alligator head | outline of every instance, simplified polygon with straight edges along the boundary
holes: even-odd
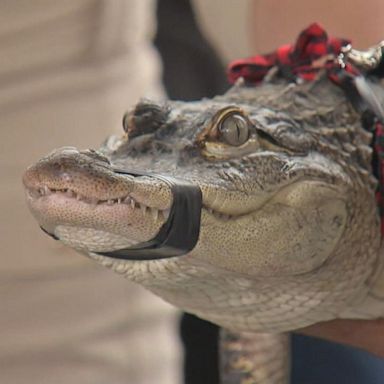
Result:
[[[340,90],[325,77],[309,84],[266,83],[254,89],[237,84],[226,94],[213,99],[187,103],[169,101],[162,105],[142,100],[124,119],[124,136],[109,138],[99,150],[79,150],[67,147],[56,150],[29,168],[24,176],[28,204],[40,227],[59,240],[146,287],[173,304],[223,326],[243,330],[281,331],[336,317],[366,291],[379,248],[379,228],[374,195],[375,181],[371,174],[370,135],[361,126],[360,116],[355,112]],[[201,204],[196,205],[200,221],[198,242],[181,255],[163,254],[162,258],[146,257],[128,260],[113,257],[113,252],[151,242],[168,222],[170,212],[181,208],[174,204],[175,195],[167,178],[193,186],[201,191]],[[184,226],[191,218],[187,214],[183,220],[169,224]]]

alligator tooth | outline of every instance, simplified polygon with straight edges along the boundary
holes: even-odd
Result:
[[[43,188],[39,188],[38,191],[40,195],[44,196],[44,189]]]
[[[130,204],[131,202],[131,198],[128,196],[122,201],[126,204]]]
[[[80,201],[81,199],[81,195],[79,194],[76,195],[76,200]]]
[[[72,190],[68,189],[65,191],[65,195],[69,197],[73,197],[74,196],[74,192]]]
[[[44,189],[44,194],[47,195],[51,194],[51,191],[45,184]]]
[[[151,211],[152,216],[155,222],[156,221],[158,220],[159,212],[157,209],[153,208],[150,209]]]
[[[135,209],[135,202],[132,198],[130,204],[131,204],[131,208],[134,209]]]
[[[170,213],[170,209],[166,209],[162,211],[165,221],[166,220],[168,219]]]
[[[108,199],[110,200],[107,200],[106,204],[107,202],[107,205],[113,205],[114,203],[112,199]]]
[[[117,198],[117,203],[120,204],[121,204],[122,200],[121,198]]]
[[[142,204],[138,204],[140,205],[140,209],[143,215],[145,215],[147,210],[147,207],[144,205]]]

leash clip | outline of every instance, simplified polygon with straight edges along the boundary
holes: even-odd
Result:
[[[376,69],[381,65],[383,61],[383,57],[384,41],[381,41],[380,43],[370,48],[365,51],[360,51],[353,48],[351,44],[349,44],[341,48],[341,54],[339,55],[343,61],[346,60],[355,66],[366,71],[372,71]]]

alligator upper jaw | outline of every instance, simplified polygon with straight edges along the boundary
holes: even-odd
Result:
[[[78,200],[92,204],[131,203],[132,199],[136,204],[163,211],[169,209],[172,203],[172,194],[168,186],[160,180],[154,180],[149,177],[134,177],[133,175],[116,173],[107,159],[93,150],[80,151],[71,147],[64,147],[53,152],[39,161],[34,165],[28,168],[23,177],[24,186],[31,197],[37,198],[60,192],[70,198],[74,197]]]

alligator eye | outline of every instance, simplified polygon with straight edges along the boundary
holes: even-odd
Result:
[[[221,122],[218,128],[218,130],[221,136],[226,143],[233,146],[239,146],[243,144],[248,140],[249,136],[249,126],[247,121],[244,117],[237,113],[233,113],[225,117]]]

